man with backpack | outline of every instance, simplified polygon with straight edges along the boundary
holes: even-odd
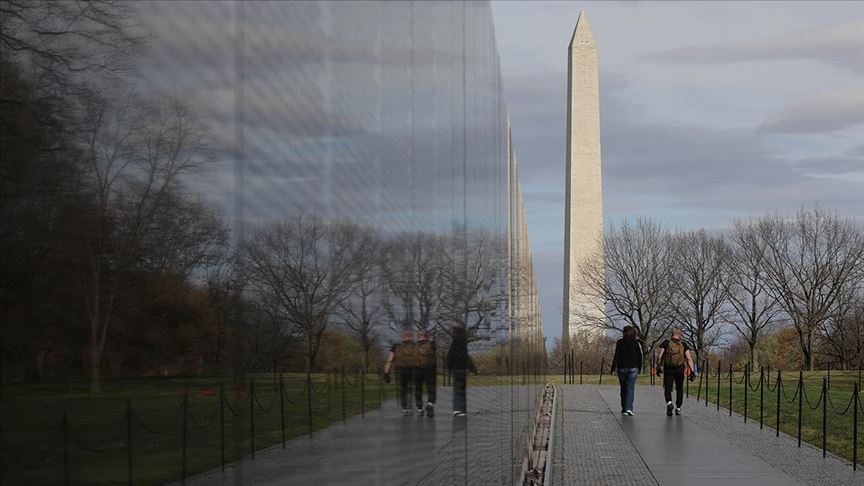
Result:
[[[672,331],[671,339],[663,341],[660,345],[660,352],[658,359],[657,375],[663,375],[664,397],[666,401],[667,416],[676,415],[680,415],[683,402],[685,370],[689,365],[691,382],[695,379],[696,371],[691,355],[689,346],[682,339],[683,331],[675,327]],[[671,397],[673,384],[676,389],[676,401],[674,406]]]
[[[400,401],[403,417],[412,414],[408,404],[409,396],[409,389],[413,379],[416,357],[413,331],[409,329],[404,329],[402,336],[402,341],[393,345],[390,350],[384,369],[384,373],[383,377],[386,384],[390,382],[390,372],[394,364],[396,368],[400,395]]]
[[[415,366],[414,373],[415,401],[417,408],[417,416],[424,416],[423,388],[425,384],[427,392],[428,400],[425,406],[425,413],[429,418],[434,417],[434,406],[436,398],[436,385],[437,373],[436,344],[430,340],[427,331],[423,330],[419,330],[417,334],[417,341],[415,345]]]

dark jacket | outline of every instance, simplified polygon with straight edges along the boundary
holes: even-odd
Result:
[[[467,344],[467,338],[464,332],[458,332],[453,333],[453,339],[446,357],[447,365],[448,369],[466,369],[472,372],[476,372],[475,366],[468,353]]]
[[[613,373],[616,369],[631,368],[638,368],[641,374],[643,358],[640,342],[636,339],[626,338],[622,338],[617,341],[614,356],[611,367]]]

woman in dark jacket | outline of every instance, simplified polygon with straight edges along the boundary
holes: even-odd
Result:
[[[447,365],[452,377],[453,393],[453,416],[464,417],[467,411],[467,399],[466,395],[467,379],[467,372],[476,373],[476,368],[468,353],[467,344],[467,335],[465,329],[461,327],[454,327],[452,330],[452,342],[446,357],[447,361]]]
[[[617,369],[620,386],[621,413],[629,416],[633,415],[633,408],[636,378],[641,371],[643,358],[641,346],[636,336],[636,329],[632,326],[625,326],[623,330],[623,338],[617,341],[614,356],[611,367],[611,373],[615,374]]]

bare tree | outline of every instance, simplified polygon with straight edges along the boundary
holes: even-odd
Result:
[[[358,335],[363,352],[363,369],[368,371],[369,357],[369,351],[378,341],[380,337],[378,330],[385,318],[385,303],[382,295],[384,284],[381,272],[381,256],[380,240],[371,227],[358,230],[364,235],[360,237],[368,242],[368,251],[358,252],[354,272],[355,284],[348,298],[341,302],[339,314],[345,326]]]
[[[820,340],[823,345],[821,351],[832,358],[834,362],[845,369],[861,366],[864,362],[864,282],[859,279],[855,282],[851,283],[841,291],[834,309],[820,327]]]
[[[812,370],[815,364],[814,339],[818,330],[830,317],[844,288],[854,279],[864,265],[864,231],[852,221],[841,218],[836,214],[817,207],[811,210],[801,209],[793,219],[787,220],[777,216],[766,217],[758,222],[760,234],[767,244],[766,274],[769,287],[792,322],[799,336],[799,343],[808,368]]]
[[[672,253],[670,247],[670,233],[659,224],[647,219],[638,219],[635,224],[624,221],[620,226],[607,230],[603,237],[603,253],[587,258],[578,268],[588,293],[600,307],[594,311],[602,313],[605,319],[605,328],[619,330],[621,325],[630,325],[636,328],[646,361],[671,325],[673,314]]]
[[[414,328],[432,331],[440,324],[440,307],[442,299],[442,290],[445,240],[442,236],[430,233],[419,232],[399,235],[385,244],[382,252],[381,273],[386,289],[384,300],[384,308],[393,329],[397,331]]]
[[[767,244],[760,234],[755,224],[751,222],[736,221],[728,235],[728,240],[731,250],[731,255],[727,262],[727,270],[729,282],[729,301],[732,311],[727,320],[743,338],[749,347],[750,362],[754,369],[758,368],[761,361],[758,352],[758,344],[766,329],[777,321],[778,315],[781,311],[775,295],[767,288],[765,262],[767,255]]]
[[[726,265],[729,260],[729,249],[721,238],[709,236],[703,228],[697,231],[678,233],[672,237],[673,265],[673,275],[672,284],[674,289],[672,303],[674,322],[684,331],[685,339],[690,342],[698,356],[704,356],[709,348],[716,345],[721,335],[720,323],[723,317],[723,311],[728,295],[727,286]]]
[[[355,268],[362,252],[371,250],[368,238],[356,225],[345,222],[328,222],[317,216],[300,214],[265,226],[255,232],[246,244],[247,269],[251,295],[263,306],[278,325],[298,330],[304,341],[307,380],[313,370],[322,337],[330,321],[353,289],[356,279]]]
[[[490,339],[493,320],[493,313],[498,307],[500,301],[506,297],[496,279],[505,274],[500,270],[506,267],[506,263],[499,260],[496,250],[496,242],[491,234],[485,231],[467,231],[455,228],[447,237],[442,255],[443,260],[440,279],[441,289],[440,318],[441,326],[449,332],[449,327],[463,327],[468,334],[469,340]]]
[[[78,286],[84,301],[89,322],[91,343],[91,391],[101,392],[100,370],[107,345],[117,297],[123,285],[125,275],[141,263],[147,241],[154,241],[154,233],[165,235],[159,230],[164,214],[176,201],[182,177],[197,170],[212,160],[207,149],[207,130],[185,104],[176,99],[152,102],[132,96],[111,99],[103,98],[90,100],[82,132],[82,144],[86,162],[86,175],[92,202],[91,220],[85,223],[90,230],[81,238],[82,256],[74,265]]]

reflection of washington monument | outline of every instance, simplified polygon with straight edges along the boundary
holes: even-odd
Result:
[[[602,235],[602,209],[599,89],[596,45],[585,13],[581,11],[569,46],[566,170],[565,231],[564,283],[563,298],[563,338],[566,343],[575,333],[588,331],[592,334],[600,334],[599,327],[591,322],[602,318],[602,301],[598,302],[586,292],[578,271],[580,261],[598,249]]]

